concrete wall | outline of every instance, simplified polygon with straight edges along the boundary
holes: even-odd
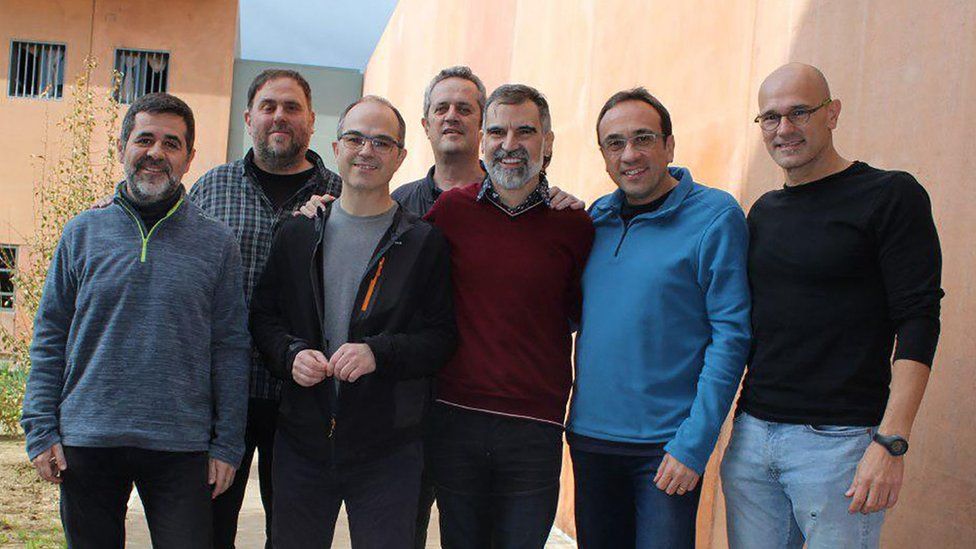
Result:
[[[259,73],[268,68],[286,68],[298,71],[308,80],[312,89],[313,109],[316,114],[315,132],[312,137],[310,148],[321,155],[326,165],[335,171],[335,160],[331,145],[335,138],[335,132],[340,114],[348,104],[361,97],[363,77],[361,73],[353,70],[303,65],[276,63],[238,59],[234,63],[233,91],[230,114],[230,132],[227,149],[227,159],[241,158],[251,147],[252,143],[244,124],[243,114],[246,109],[247,92],[251,82]]]
[[[89,52],[99,61],[93,79],[98,94],[105,94],[111,82],[115,48],[160,50],[169,52],[168,91],[184,99],[195,112],[197,158],[184,180],[191,183],[208,168],[225,161],[237,19],[237,2],[233,0],[172,0],[162,3],[145,0],[48,0],[41,2],[26,0],[0,0],[0,152],[0,243],[21,245],[33,229],[33,186],[43,175],[37,156],[57,157],[60,137],[56,124],[67,112],[70,101],[68,87],[83,69],[83,60]],[[8,97],[7,92],[11,44],[14,40],[62,43],[66,45],[64,97],[58,101]],[[9,322],[9,313],[1,313],[0,321]]]
[[[490,88],[509,81],[537,85],[550,99],[556,138],[550,181],[589,201],[613,189],[595,143],[594,120],[603,101],[616,90],[644,84],[668,106],[674,118],[677,164],[690,167],[699,181],[733,192],[747,209],[763,192],[781,186],[782,175],[766,154],[754,123],[757,88],[763,77],[780,64],[792,60],[812,63],[823,69],[843,107],[835,140],[842,154],[880,166],[913,172],[931,195],[945,255],[943,333],[933,375],[913,435],[902,499],[888,516],[883,537],[884,547],[915,547],[922,543],[935,547],[964,547],[976,536],[976,483],[969,472],[976,466],[976,431],[968,427],[976,411],[975,340],[966,333],[973,325],[975,256],[969,236],[976,232],[976,187],[969,182],[976,171],[976,102],[976,3],[965,0],[812,1],[758,0],[707,1],[551,0],[401,0],[365,72],[364,92],[389,97],[408,120],[407,145],[410,153],[394,182],[404,182],[423,176],[433,159],[420,128],[423,90],[431,77],[444,65],[470,64]],[[699,520],[699,546],[725,547],[723,506],[714,466],[728,436],[724,433],[707,473]],[[558,525],[573,533],[571,481],[567,460]]]

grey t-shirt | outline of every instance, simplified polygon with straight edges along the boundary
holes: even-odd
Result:
[[[333,205],[326,223],[323,240],[323,305],[324,335],[326,339],[325,355],[328,359],[343,344],[347,342],[349,325],[358,290],[364,274],[373,253],[381,238],[389,228],[398,207],[396,203],[386,212],[373,216],[354,216],[344,211],[338,199]]]

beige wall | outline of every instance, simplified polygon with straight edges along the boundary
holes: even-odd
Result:
[[[225,161],[237,22],[237,0],[170,0],[164,3],[146,0],[44,0],[0,0],[0,167],[0,243],[22,245],[33,229],[33,185],[44,176],[44,165],[37,157],[57,158],[61,139],[56,123],[67,113],[70,102],[69,87],[80,73],[89,50],[99,63],[93,77],[97,93],[106,94],[110,84],[116,48],[160,50],[169,52],[168,91],[184,99],[195,112],[197,157],[184,180],[191,183],[206,170]],[[66,45],[64,96],[59,101],[9,97],[7,93],[11,45],[14,40],[61,43]],[[0,312],[0,322],[10,323],[10,314]]]
[[[460,63],[471,65],[490,89],[504,82],[523,82],[539,87],[550,99],[556,138],[550,181],[589,201],[613,189],[596,148],[593,125],[601,103],[615,90],[644,84],[668,106],[675,121],[676,164],[688,166],[699,181],[731,191],[748,208],[760,194],[781,184],[781,175],[765,153],[754,123],[757,88],[765,74],[786,61],[805,61],[821,67],[844,106],[835,140],[841,153],[881,167],[911,171],[930,192],[945,254],[943,334],[928,392],[913,433],[902,500],[886,519],[883,546],[967,547],[976,534],[976,483],[970,473],[976,466],[976,431],[969,426],[976,411],[976,342],[966,331],[973,328],[975,258],[970,236],[976,232],[976,158],[976,3],[967,0],[809,1],[765,0],[695,1],[563,0],[401,0],[368,66],[363,92],[389,97],[407,117],[409,154],[394,183],[421,178],[433,160],[420,126],[423,88],[440,67]],[[716,484],[715,456],[708,471],[699,520],[700,547],[725,546],[722,500]],[[572,533],[572,501],[567,463],[558,525]]]

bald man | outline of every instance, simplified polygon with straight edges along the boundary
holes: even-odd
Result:
[[[769,155],[784,170],[784,188],[766,193],[754,204],[748,216],[750,232],[749,272],[753,294],[753,346],[722,471],[730,546],[734,548],[830,547],[877,547],[884,511],[897,503],[912,425],[926,386],[939,334],[941,251],[928,196],[913,176],[904,172],[882,170],[840,156],[831,140],[841,112],[841,102],[831,97],[827,81],[820,71],[810,65],[788,64],[771,73],[760,87],[758,124]]]

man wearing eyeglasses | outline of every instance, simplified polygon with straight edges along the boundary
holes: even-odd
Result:
[[[882,170],[841,157],[831,142],[841,111],[841,101],[832,98],[824,75],[812,66],[795,63],[776,69],[760,86],[758,123],[769,155],[784,170],[785,186],[761,196],[749,213],[750,240],[749,267],[753,296],[753,344],[730,443],[721,466],[731,548],[831,547],[878,547],[884,510],[896,505],[901,485],[909,436],[928,378],[939,334],[941,255],[929,197],[910,173]]]
[[[281,225],[252,302],[251,327],[253,336],[271,371],[285,381],[275,444],[272,544],[279,549],[314,547],[330,544],[341,503],[347,504],[352,544],[358,547],[406,547],[413,544],[423,461],[420,421],[429,405],[429,380],[454,352],[456,338],[447,241],[435,227],[404,210],[389,195],[389,181],[407,154],[403,146],[405,123],[397,110],[385,99],[368,95],[349,106],[340,117],[334,149],[342,182],[341,197],[321,210],[313,220],[299,215]]]
[[[597,235],[582,278],[583,314],[576,346],[576,376],[567,434],[574,466],[576,527],[581,548],[693,548],[701,477],[736,392],[749,348],[749,291],[746,269],[748,237],[744,213],[731,194],[695,183],[688,169],[671,166],[675,145],[670,115],[665,107],[642,87],[614,94],[602,107],[596,125],[598,141],[609,174],[619,190],[596,201],[590,210]]]

